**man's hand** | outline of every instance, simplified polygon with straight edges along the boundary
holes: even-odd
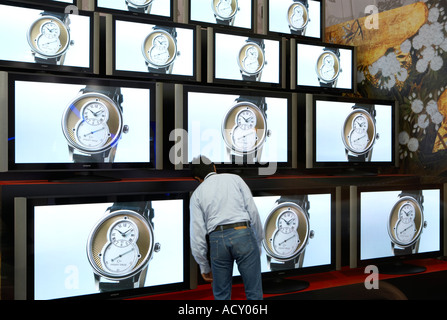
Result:
[[[213,282],[213,277],[212,272],[208,272],[210,273],[203,273],[202,275],[203,279],[207,282]]]

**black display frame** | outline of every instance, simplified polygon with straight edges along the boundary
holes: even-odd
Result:
[[[296,153],[293,136],[294,112],[296,102],[292,93],[279,91],[274,91],[256,90],[245,88],[238,89],[213,85],[180,85],[181,93],[176,93],[176,99],[182,102],[176,101],[176,112],[181,114],[181,121],[178,122],[177,128],[181,128],[188,132],[188,92],[207,93],[211,93],[229,95],[252,96],[282,98],[287,98],[288,102],[287,111],[288,114],[287,119],[288,136],[287,143],[287,161],[283,162],[275,163],[275,169],[285,169],[294,167],[294,154]],[[244,160],[243,163],[231,162],[215,163],[216,167],[220,170],[233,172],[246,171],[245,173],[250,175],[254,174],[265,175],[271,175],[271,170],[270,163],[263,164],[257,163],[250,163]],[[179,168],[188,170],[191,167],[189,162],[184,158]]]
[[[114,290],[89,294],[66,297],[62,297],[55,300],[83,300],[88,299],[92,300],[99,299],[129,299],[140,296],[147,296],[156,294],[186,290],[190,288],[193,283],[191,276],[191,270],[189,248],[189,193],[181,192],[158,193],[154,192],[131,194],[125,192],[116,194],[76,195],[64,195],[32,196],[21,198],[16,198],[15,210],[20,211],[17,201],[21,201],[26,211],[26,221],[17,221],[17,211],[15,221],[22,227],[25,222],[26,226],[26,240],[15,241],[15,245],[20,244],[26,246],[26,266],[15,266],[16,270],[22,269],[26,274],[26,284],[22,285],[25,292],[18,292],[16,287],[15,295],[21,299],[30,300],[34,300],[34,268],[35,264],[34,255],[34,207],[42,205],[92,204],[97,203],[146,201],[169,200],[182,200],[183,204],[183,281],[154,286],[131,289]],[[93,276],[93,269],[92,272],[92,281],[94,281]]]
[[[413,261],[439,257],[444,256],[445,244],[445,203],[444,205],[446,185],[434,183],[428,184],[421,183],[412,187],[400,184],[391,184],[387,186],[376,185],[372,186],[350,186],[350,251],[349,264],[350,268],[359,268],[371,265],[377,266],[379,273],[399,275],[404,274],[411,274],[424,272],[426,268],[417,264],[412,264]],[[419,191],[430,190],[440,190],[439,209],[439,250],[427,252],[407,253],[398,255],[365,259],[361,259],[361,201],[361,193],[375,192],[398,191],[403,192]],[[390,241],[390,250],[391,248],[391,239]]]
[[[207,69],[207,73],[208,77],[207,82],[219,85],[251,87],[255,89],[258,88],[285,89],[287,85],[286,76],[286,54],[287,48],[286,39],[283,37],[268,35],[254,34],[256,35],[250,35],[239,30],[228,30],[220,28],[208,28]],[[216,57],[217,45],[216,34],[221,34],[231,36],[251,38],[259,40],[269,40],[278,42],[278,83],[263,81],[251,81],[242,79],[230,79],[218,78],[216,75]],[[266,64],[268,64],[268,57],[266,60]],[[237,55],[235,52],[235,58]]]
[[[168,21],[149,20],[138,17],[133,17],[121,14],[115,14],[111,16],[106,16],[106,33],[110,33],[105,37],[110,40],[110,45],[106,45],[111,51],[106,53],[106,73],[111,76],[139,78],[153,80],[178,81],[180,82],[187,81],[197,82],[201,80],[201,61],[198,61],[201,56],[200,40],[201,38],[200,29],[196,26]],[[116,21],[122,21],[140,24],[153,24],[168,27],[181,28],[190,30],[193,32],[192,55],[193,60],[192,63],[193,73],[192,75],[170,74],[154,73],[133,71],[117,70],[116,67]],[[107,19],[111,19],[111,27],[107,26]]]
[[[96,58],[99,54],[96,49],[99,45],[99,38],[97,34],[99,31],[97,26],[95,14],[89,11],[80,11],[72,15],[77,15],[89,17],[90,21],[89,25],[90,29],[89,35],[90,41],[89,67],[82,67],[63,65],[57,65],[42,63],[5,60],[0,60],[0,67],[8,69],[12,71],[19,71],[25,69],[31,69],[36,71],[53,72],[68,73],[76,75],[85,75],[98,73],[99,66]],[[15,3],[11,1],[0,0],[0,5],[6,5],[14,7],[30,9],[60,13],[64,13],[63,7],[58,6],[50,6],[46,4],[36,4],[27,2],[23,3]]]
[[[156,143],[157,139],[157,127],[162,125],[156,117],[157,91],[158,84],[155,82],[111,79],[101,78],[73,77],[43,74],[7,73],[8,91],[8,142],[7,146],[8,152],[8,160],[7,171],[12,172],[39,172],[54,173],[58,172],[63,173],[86,173],[88,179],[88,174],[98,171],[105,171],[145,169],[157,169]],[[149,144],[150,155],[149,162],[135,163],[100,163],[96,162],[80,163],[30,163],[16,164],[15,159],[15,87],[14,85],[15,81],[43,82],[81,85],[92,85],[146,89],[150,90],[149,113],[150,117]],[[96,181],[93,176],[91,181]]]
[[[318,94],[306,94],[305,100],[306,106],[306,148],[307,152],[306,165],[307,169],[336,169],[348,171],[351,173],[376,173],[382,169],[398,168],[399,164],[398,157],[399,157],[398,146],[398,136],[397,132],[398,128],[398,102],[394,100],[363,98],[348,96],[337,96],[336,95]],[[392,119],[391,118],[392,127],[390,130],[392,137],[390,148],[391,154],[391,158],[389,162],[337,162],[326,161],[317,162],[316,155],[317,150],[316,141],[316,133],[318,129],[316,122],[316,101],[340,102],[345,103],[360,104],[383,105],[390,106]],[[341,128],[337,134],[341,134]]]

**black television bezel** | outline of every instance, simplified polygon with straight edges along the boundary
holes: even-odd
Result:
[[[208,28],[208,43],[207,56],[208,83],[212,83],[220,85],[233,86],[240,86],[258,88],[286,89],[286,48],[285,39],[277,36],[268,36],[259,34],[253,35],[241,32],[238,30],[228,30],[220,28]],[[240,79],[225,79],[216,77],[216,55],[217,47],[216,34],[221,34],[249,38],[255,38],[259,39],[277,41],[279,50],[278,55],[279,64],[278,67],[278,77],[279,81],[278,83],[258,81],[251,81]]]
[[[80,7],[79,6],[80,0],[72,0],[70,1],[72,2],[68,3],[52,0],[16,0],[14,1],[12,0],[8,2],[17,3],[24,4],[22,3],[34,4],[38,4],[47,5],[55,7],[66,7],[72,5]]]
[[[293,126],[294,103],[293,93],[288,92],[257,90],[242,88],[233,88],[209,85],[181,85],[182,90],[181,94],[182,104],[181,106],[178,105],[178,101],[176,101],[176,109],[182,113],[183,119],[178,128],[182,128],[188,133],[188,93],[192,92],[216,94],[254,96],[283,98],[287,98],[288,102],[287,110],[288,116],[287,122],[288,126],[287,153],[287,162],[276,163],[276,168],[278,169],[293,168],[295,149],[293,135]],[[254,170],[264,169],[269,170],[270,163],[261,164],[257,163],[242,163],[244,164],[226,162],[222,163],[217,163],[216,161],[215,166],[220,170],[233,172],[241,170],[250,170],[245,173],[250,174]],[[181,164],[182,169],[189,169],[191,162],[187,161]]]
[[[246,28],[235,26],[227,25],[223,25],[216,23],[204,22],[206,21],[193,20],[191,17],[191,0],[185,0],[187,1],[186,20],[188,24],[199,25],[203,27],[224,28],[222,29],[233,30],[243,30],[248,34],[254,34],[256,29],[257,6],[255,2],[257,1],[255,0],[251,0],[252,7],[251,14],[251,28]],[[211,9],[211,4],[210,6],[210,11]]]
[[[264,26],[266,35],[280,35],[288,37],[292,37],[298,39],[312,39],[316,41],[324,41],[324,36],[325,16],[325,11],[324,0],[312,0],[320,3],[320,37],[314,37],[303,35],[298,35],[290,33],[286,33],[275,31],[270,30],[270,2],[275,0],[262,0],[265,1],[264,7],[265,9],[264,17],[265,21]],[[283,17],[286,18],[286,12]]]
[[[394,100],[376,99],[345,96],[338,96],[322,94],[306,94],[306,107],[307,111],[306,115],[307,119],[306,124],[306,148],[307,152],[306,167],[309,169],[328,169],[359,170],[359,173],[366,169],[375,171],[388,168],[390,169],[399,167],[398,150],[398,144],[397,142],[398,136],[397,132],[398,128],[398,102]],[[319,130],[316,127],[316,100],[336,102],[371,104],[378,104],[389,105],[392,109],[392,117],[391,121],[392,125],[391,132],[392,136],[391,155],[391,160],[388,162],[347,162],[317,162],[316,157],[316,130]]]
[[[111,18],[111,30],[107,30],[106,32],[111,32],[110,36],[106,37],[110,40],[110,45],[106,46],[111,50],[106,55],[107,64],[106,68],[109,75],[121,77],[129,77],[142,78],[146,80],[192,81],[195,82],[200,80],[200,68],[199,70],[200,63],[199,59],[200,55],[200,30],[198,27],[169,21],[165,21],[149,20],[137,17],[133,17],[120,14],[122,15],[115,15],[106,18]],[[130,71],[116,70],[116,20],[142,24],[152,24],[192,30],[193,34],[193,41],[192,45],[193,55],[193,75],[168,74],[150,73],[146,72]]]
[[[350,268],[359,268],[371,265],[377,266],[380,273],[381,266],[386,267],[390,265],[397,267],[397,272],[399,275],[399,265],[405,265],[408,261],[411,267],[411,261],[426,259],[431,258],[436,258],[444,255],[445,246],[445,231],[444,220],[445,208],[444,204],[445,198],[445,184],[420,184],[410,187],[407,185],[399,184],[384,186],[351,186],[350,191]],[[361,194],[365,192],[396,191],[411,191],[414,190],[440,190],[439,209],[439,228],[440,226],[439,250],[420,253],[416,253],[394,256],[382,257],[366,259],[361,259],[361,211]],[[391,239],[390,241],[390,250],[391,248]]]
[[[148,14],[136,12],[131,12],[129,11],[116,9],[101,7],[98,6],[98,0],[93,0],[93,11],[103,13],[120,14],[136,17],[141,17],[146,19],[163,20],[170,21],[174,21],[174,0],[162,0],[165,1],[170,1],[170,16],[164,16],[152,14]]]
[[[331,198],[331,211],[330,215],[331,219],[331,236],[331,246],[330,250],[331,256],[331,262],[327,264],[304,267],[300,268],[281,270],[269,271],[265,271],[261,273],[263,281],[273,281],[281,279],[298,277],[313,274],[333,271],[337,270],[340,263],[341,262],[336,260],[339,259],[339,253],[340,249],[337,244],[337,240],[340,236],[337,224],[338,217],[340,213],[337,208],[338,195],[340,191],[333,187],[321,187],[323,188],[309,189],[289,189],[267,190],[259,190],[253,189],[252,192],[254,198],[263,196],[300,195],[307,195],[330,194]],[[235,281],[242,281],[242,276],[234,276]],[[312,204],[310,204],[310,219],[312,219]]]
[[[26,210],[26,238],[25,242],[26,248],[26,267],[24,267],[26,274],[25,292],[26,300],[34,300],[34,207],[40,205],[59,205],[91,203],[126,202],[141,201],[174,200],[183,200],[183,281],[179,282],[147,287],[131,289],[102,292],[66,297],[62,297],[56,300],[113,299],[127,299],[142,296],[146,296],[168,292],[172,292],[190,289],[192,279],[190,275],[191,271],[189,249],[189,193],[148,193],[142,194],[117,194],[79,195],[74,196],[66,195],[37,196],[22,198],[26,202],[25,206]],[[92,281],[94,281],[93,276],[93,269],[92,272]],[[23,295],[23,292],[15,294]],[[20,222],[21,227],[24,222]]]
[[[96,35],[97,31],[94,13],[89,11],[80,11],[75,14],[78,15],[85,16],[90,18],[90,35],[89,33],[90,41],[89,67],[83,67],[63,65],[54,65],[50,64],[5,60],[0,60],[0,67],[8,69],[12,71],[18,71],[22,69],[30,69],[38,71],[51,72],[57,72],[84,75],[98,73],[97,70],[98,66],[95,57],[98,53],[96,49],[98,44],[99,39]],[[39,10],[59,13],[63,13],[64,11],[63,7],[44,5],[45,4],[22,3],[16,4],[12,1],[8,1],[0,0],[0,5],[5,5],[20,8]]]
[[[82,172],[91,173],[95,171],[105,171],[147,169],[156,169],[157,165],[156,161],[157,157],[156,140],[159,139],[156,135],[158,126],[162,125],[156,119],[157,100],[163,97],[156,97],[158,83],[146,81],[144,82],[139,81],[86,77],[77,77],[57,75],[16,73],[7,73],[8,91],[8,141],[7,145],[8,153],[8,160],[7,171],[12,172],[45,172],[49,173],[54,172]],[[27,163],[23,163],[19,164],[15,163],[15,145],[14,141],[15,133],[15,81],[44,82],[54,82],[67,84],[84,85],[96,85],[145,89],[149,89],[151,93],[149,102],[150,126],[150,157],[149,162],[133,163]]]
[[[291,90],[299,92],[333,94],[342,94],[355,93],[357,90],[357,81],[356,77],[357,73],[356,62],[356,48],[352,46],[321,42],[304,39],[304,40],[292,38],[290,40],[291,60]],[[300,45],[307,45],[339,49],[347,50],[351,52],[351,71],[350,78],[351,88],[326,87],[309,85],[303,85],[299,84],[298,74],[299,64],[299,53],[298,46]]]

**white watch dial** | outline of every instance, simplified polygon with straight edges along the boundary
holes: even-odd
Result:
[[[169,50],[168,51],[169,45],[169,41],[167,37],[163,34],[160,34],[153,38],[153,44],[148,53],[150,59],[154,64],[159,65],[163,65],[167,63],[169,61],[170,57]]]
[[[216,10],[219,15],[224,18],[230,18],[233,12],[232,5],[231,7],[232,1],[233,0],[220,0],[216,7]]]
[[[126,217],[124,219],[120,220],[114,225],[112,227],[110,231],[110,239],[111,243],[118,247],[127,247],[137,242],[138,236],[138,228],[135,223],[134,223]]]
[[[93,126],[84,121],[80,121],[75,130],[75,136],[78,143],[84,147],[92,149],[100,147],[104,145],[107,141],[110,135],[108,126],[104,123],[99,125]]]
[[[298,247],[300,240],[297,232],[288,233],[284,233],[279,230],[277,230],[273,236],[272,242],[274,250],[278,255],[286,257],[292,255]]]
[[[137,262],[140,257],[139,251],[137,245],[132,245],[125,247],[118,247],[111,243],[107,244],[101,254],[101,259],[104,269],[112,274],[117,275],[124,274],[133,269]]]
[[[107,107],[102,103],[98,101],[93,101],[95,102],[90,102],[85,105],[82,109],[82,116],[83,120],[87,122],[88,124],[92,126],[96,126],[101,124],[107,122],[107,121],[109,117],[109,113]]]

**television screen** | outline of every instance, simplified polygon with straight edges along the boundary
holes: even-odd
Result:
[[[322,91],[345,92],[353,92],[355,83],[354,76],[354,47],[337,47],[333,45],[323,44],[297,43],[296,48],[296,74],[292,71],[292,84],[296,83],[296,89],[308,89]],[[291,89],[295,89],[293,85]]]
[[[285,290],[300,290],[295,285],[302,282],[291,282],[291,288],[281,287],[282,282],[274,282],[286,277],[314,272],[335,270],[335,228],[334,193],[328,190],[321,193],[295,194],[288,192],[273,194],[264,194],[254,191],[254,200],[258,210],[263,227],[263,244],[261,256],[261,270],[264,281],[264,293]],[[233,269],[233,276],[240,276],[236,266]],[[273,279],[273,285],[268,281]]]
[[[112,201],[99,201],[100,198],[83,198],[61,199],[55,198],[27,199],[27,214],[21,218],[26,220],[28,232],[27,242],[28,256],[26,283],[26,299],[39,300],[94,297],[104,298],[130,296],[170,290],[174,288],[184,288],[189,281],[186,275],[188,266],[185,262],[185,241],[187,237],[184,225],[184,200],[152,195],[148,196],[129,197]]]
[[[124,0],[95,0],[95,11],[101,12],[122,13],[128,13],[137,16],[156,18],[167,20],[173,20],[173,0]]]
[[[354,201],[352,214],[357,221],[357,226],[352,231],[357,244],[357,252],[353,252],[352,262],[361,265],[376,263],[380,266],[386,267],[386,262],[395,262],[397,271],[399,266],[396,262],[405,259],[416,259],[430,256],[434,257],[441,254],[443,239],[442,200],[441,187],[423,187],[413,190],[401,188],[363,189],[351,190],[351,201]]]
[[[161,77],[168,78],[180,77],[184,79],[190,79],[195,80],[198,75],[197,69],[197,54],[196,50],[197,40],[196,28],[188,25],[178,24],[167,24],[167,22],[155,24],[142,20],[130,20],[123,17],[118,18],[113,15],[113,29],[112,34],[113,44],[111,49],[107,54],[112,56],[108,62],[108,74],[136,75],[148,78]]]
[[[324,21],[323,10],[324,12],[323,1],[319,0],[316,1],[312,0],[267,0],[268,9],[267,30],[270,33],[276,33],[289,34],[295,36],[301,36],[319,39],[322,40],[323,36],[323,25]]]
[[[5,44],[0,52],[0,65],[8,67],[16,67],[49,70],[72,71],[93,72],[93,47],[94,42],[93,35],[93,13],[83,12],[79,14],[69,14],[59,11],[50,11],[45,7],[22,7],[0,4],[0,42]],[[17,17],[21,18],[17,22]]]
[[[396,110],[394,101],[369,100],[360,98],[338,98],[321,95],[308,95],[308,109],[312,116],[312,122],[308,122],[309,127],[314,126],[309,131],[308,149],[313,151],[308,153],[308,167],[355,166],[369,165],[374,166],[381,165],[393,167],[396,163],[395,140],[396,139],[395,128]]]
[[[275,163],[279,165],[290,165],[290,153],[291,149],[290,138],[291,127],[290,123],[291,107],[291,96],[287,94],[271,92],[263,92],[210,88],[202,87],[184,86],[184,128],[188,133],[188,164],[195,158],[200,155],[206,156],[218,165],[257,165],[269,163]]]
[[[233,81],[244,81],[245,84],[257,86],[265,84],[278,87],[284,84],[282,77],[283,73],[282,64],[282,57],[283,47],[281,39],[230,33],[223,33],[213,29],[213,46],[209,53],[209,65],[210,71],[208,74],[209,78],[208,82],[236,83]]]
[[[253,30],[254,28],[254,12],[256,12],[253,0],[189,0],[189,23],[194,23],[226,27],[232,27]]]
[[[39,4],[49,4],[55,6],[61,6],[76,5],[80,7],[79,2],[83,0],[11,0],[9,1],[16,2],[32,3]]]
[[[9,168],[13,170],[96,169],[106,169],[145,166],[150,167],[154,165],[155,113],[156,84],[81,78],[9,74]]]

